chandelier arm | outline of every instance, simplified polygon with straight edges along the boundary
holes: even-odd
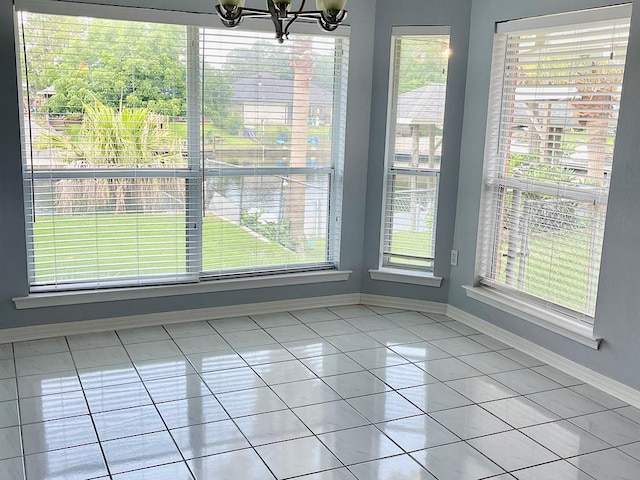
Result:
[[[267,0],[267,4],[270,15],[275,28],[276,34],[276,38],[279,44],[284,42],[283,34],[284,36],[283,29],[283,24],[282,20],[278,16],[278,11],[276,8],[274,0]]]
[[[301,3],[299,10],[295,12],[292,12],[292,18],[286,25],[284,29],[284,36],[288,39],[289,34],[289,30],[291,26],[299,17],[300,13],[304,11],[306,0],[302,0]]]

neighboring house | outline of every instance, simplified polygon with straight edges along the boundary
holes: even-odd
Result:
[[[255,127],[263,121],[270,124],[282,125],[291,123],[293,99],[292,79],[284,79],[273,75],[264,74],[256,76],[243,78],[232,85],[233,96],[231,100],[232,104],[241,105],[244,125],[248,127]],[[315,125],[322,125],[331,122],[331,110],[325,106],[331,104],[331,91],[312,84],[310,93],[309,122]]]

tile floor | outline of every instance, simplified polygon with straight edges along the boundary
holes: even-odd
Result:
[[[444,316],[358,305],[155,327],[142,328],[0,345],[0,480],[83,479],[148,480],[256,480],[298,478],[302,480],[472,480],[490,478],[497,480],[638,480],[640,474],[640,411],[493,339]]]

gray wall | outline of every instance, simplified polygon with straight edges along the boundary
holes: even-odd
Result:
[[[373,294],[395,296],[437,302],[447,302],[449,283],[449,254],[453,241],[459,162],[467,62],[467,53],[469,42],[470,0],[404,0],[397,2],[379,2],[377,7],[371,124],[365,239],[363,257],[363,292]],[[406,25],[443,25],[451,27],[451,47],[453,54],[450,60],[445,117],[440,189],[437,223],[435,274],[444,278],[441,288],[427,287],[371,280],[367,270],[379,267],[379,250],[382,219],[380,209],[383,197],[384,163],[389,80],[391,27]]]
[[[23,196],[21,176],[19,121],[14,40],[13,7],[10,1],[0,2],[0,72],[0,91],[3,113],[0,117],[0,221],[2,227],[0,234],[0,329],[54,323],[230,305],[361,292],[361,266],[367,169],[375,15],[375,3],[370,0],[350,0],[350,22],[352,26],[345,171],[344,181],[345,199],[344,203],[341,260],[341,268],[355,271],[350,280],[346,282],[279,288],[271,288],[212,294],[177,296],[163,298],[16,311],[11,298],[28,294],[23,211]],[[169,0],[130,0],[98,1],[92,0],[84,3],[95,3],[172,9],[176,9],[176,2]],[[196,12],[213,12],[214,0],[185,0],[179,4],[181,10]]]
[[[640,256],[637,251],[640,240],[640,168],[637,144],[639,129],[637,113],[640,108],[640,12],[635,12],[632,26],[612,177],[595,326],[595,333],[605,339],[599,351],[595,351],[466,297],[461,285],[473,285],[484,147],[488,99],[490,64],[494,26],[496,21],[582,9],[616,3],[599,0],[538,0],[534,2],[526,0],[473,0],[467,85],[463,129],[454,248],[460,249],[460,267],[452,269],[449,303],[588,367],[636,388],[640,388],[640,376],[637,371],[640,360],[638,341],[640,337]]]

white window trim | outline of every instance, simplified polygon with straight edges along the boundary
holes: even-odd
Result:
[[[89,290],[80,290],[64,292],[50,292],[12,298],[17,310],[47,307],[77,305],[101,302],[109,302],[155,298],[170,296],[186,295],[232,291],[245,290],[260,288],[288,286],[348,281],[353,271],[345,270],[327,270],[321,271],[281,274],[219,280],[203,281],[198,283],[169,285],[165,286],[131,287],[119,289]]]
[[[594,335],[593,326],[566,315],[549,310],[534,303],[515,298],[501,291],[482,286],[463,286],[468,297],[512,315],[598,351],[602,339]]]
[[[382,268],[378,269],[369,269],[370,278],[375,281],[382,281],[409,284],[441,288],[443,278],[435,276],[431,273],[414,270],[410,270],[389,268]]]

